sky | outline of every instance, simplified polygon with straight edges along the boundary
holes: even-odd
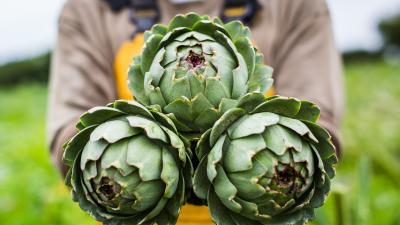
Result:
[[[54,46],[57,35],[57,21],[59,13],[65,0],[3,0],[0,9],[0,64],[13,60],[27,58],[48,51]],[[358,49],[373,50],[379,48],[381,44],[381,39],[378,32],[377,27],[380,20],[386,17],[400,12],[400,0],[327,0],[331,12],[336,42],[339,49],[343,51]]]

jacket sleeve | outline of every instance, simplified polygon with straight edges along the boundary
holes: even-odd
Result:
[[[295,97],[311,101],[319,105],[321,109],[321,115],[319,123],[327,129],[332,135],[337,148],[340,150],[339,131],[343,108],[342,71],[341,61],[337,50],[335,46],[330,18],[325,1],[321,0],[307,0],[307,2],[299,6],[297,12],[293,13],[289,19],[282,17],[283,23],[286,19],[286,25],[281,27],[284,29],[280,32],[278,45],[274,47],[275,88],[278,94]]]
[[[75,124],[81,114],[90,108],[99,105],[104,105],[114,100],[116,96],[114,79],[112,67],[112,54],[102,27],[100,15],[101,9],[91,6],[87,6],[85,2],[93,2],[89,1],[71,0],[67,2],[62,11],[59,21],[58,41],[53,55],[51,68],[47,126],[47,134],[53,162],[65,173],[65,169],[62,163],[62,144],[76,133]]]

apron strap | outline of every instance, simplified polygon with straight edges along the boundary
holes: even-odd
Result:
[[[250,25],[253,20],[256,16],[259,11],[262,7],[260,3],[256,0],[225,0],[224,3],[223,9],[220,16],[222,21],[226,23],[234,20],[238,20],[242,21],[245,25]]]
[[[130,4],[130,0],[104,0],[108,5],[111,9],[112,11],[117,12],[118,12],[124,8],[128,7]]]
[[[130,9],[130,21],[134,24],[136,28],[136,32],[142,32],[142,33],[149,29],[160,20],[160,11],[158,5],[155,0],[131,0]]]

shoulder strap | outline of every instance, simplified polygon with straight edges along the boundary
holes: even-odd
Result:
[[[155,0],[131,0],[130,9],[130,19],[132,22],[136,27],[136,32],[143,32],[147,30],[151,29],[151,27],[159,21],[160,17],[160,11],[158,5]]]
[[[160,18],[160,11],[158,5],[155,0],[103,0],[108,4],[112,11],[117,12],[125,8],[130,8],[130,21],[137,27],[136,32],[143,32],[151,28],[154,24],[158,22]]]
[[[104,0],[109,6],[110,7],[112,11],[117,12],[130,5],[130,0]]]
[[[255,17],[257,13],[262,7],[260,3],[256,0],[225,0],[224,4],[223,9],[220,16],[222,20],[226,23],[234,20],[238,20],[242,21],[245,25],[250,25],[252,21]]]

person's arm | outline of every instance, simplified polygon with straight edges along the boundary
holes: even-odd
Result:
[[[48,141],[50,145],[52,160],[65,175],[66,169],[62,163],[62,145],[76,133],[75,125],[81,114],[90,108],[100,105],[104,105],[112,101],[116,98],[116,94],[112,66],[113,59],[112,58],[111,48],[106,41],[106,36],[100,22],[101,18],[99,6],[95,4],[88,5],[90,1],[70,0],[66,4],[60,16],[59,25],[58,42],[52,59],[49,97],[48,124]]]
[[[282,15],[282,23],[289,23],[282,27],[279,37],[279,45],[274,48],[274,54],[275,82],[277,93],[286,96],[292,96],[297,98],[311,101],[319,105],[321,109],[321,116],[318,122],[323,126],[332,134],[334,142],[340,153],[339,130],[343,108],[342,69],[340,58],[334,42],[330,17],[326,4],[324,0],[305,0],[300,3],[296,10],[287,10],[288,15]],[[292,4],[292,1],[288,1],[287,5]]]

